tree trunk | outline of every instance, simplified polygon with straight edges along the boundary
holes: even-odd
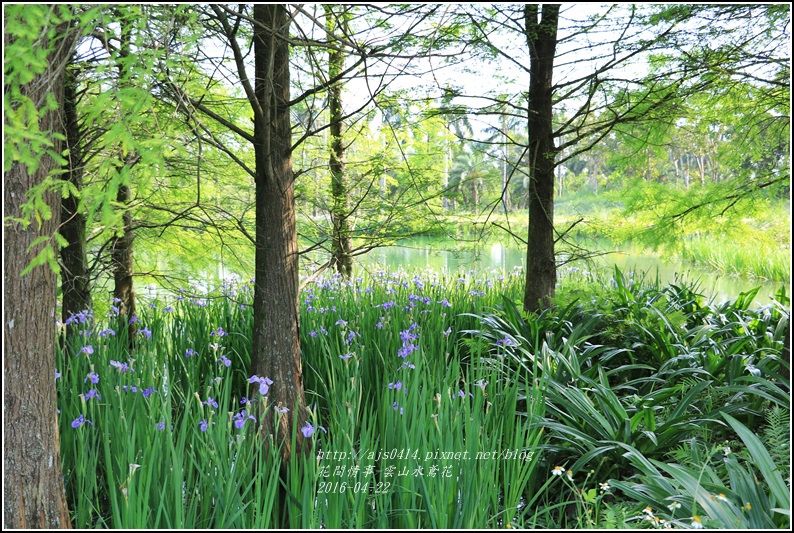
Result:
[[[348,219],[348,191],[345,170],[345,147],[342,135],[342,82],[335,82],[329,89],[330,127],[330,162],[332,207],[331,211],[332,227],[332,258],[338,272],[347,278],[352,277],[352,259]],[[329,41],[333,40],[333,32],[341,25],[343,31],[347,15],[345,6],[341,6],[338,22],[331,5],[325,4],[326,27]],[[329,79],[333,79],[341,73],[344,67],[344,56],[342,50],[332,46],[329,50]]]
[[[593,192],[596,196],[598,193],[598,178],[599,164],[599,160],[596,156],[591,156],[590,167],[589,169],[590,171]]]
[[[290,441],[295,425],[302,426],[306,421],[299,339],[298,262],[294,184],[291,156],[291,128],[289,103],[289,48],[287,42],[290,20],[284,5],[256,4],[254,8],[255,95],[260,112],[255,112],[256,208],[256,227],[255,276],[252,372],[262,378],[266,377],[273,381],[268,396],[270,405],[288,408],[289,412],[282,417],[278,429],[265,425],[265,430],[274,434],[284,442],[283,455],[286,460],[291,456]],[[298,433],[296,454],[302,447],[303,436]],[[265,421],[274,421],[273,412],[267,412]]]
[[[129,211],[125,211],[123,215],[123,233],[121,237],[115,237],[111,248],[112,252],[112,264],[114,279],[114,295],[115,303],[122,311],[129,320],[135,315],[135,299],[133,283],[133,245],[134,235],[131,227],[132,219]],[[117,202],[123,206],[128,205],[131,195],[130,186],[123,184],[118,187]],[[130,343],[134,341],[134,324],[130,324]]]
[[[526,279],[524,299],[524,308],[528,311],[537,311],[550,306],[555,293],[556,277],[556,268],[554,248],[554,189],[555,149],[552,122],[552,80],[559,12],[560,5],[554,4],[543,4],[541,18],[538,22],[538,4],[527,4],[524,11],[527,42],[530,53],[530,72],[528,128],[530,167],[529,194],[529,218]]]
[[[14,221],[4,226],[4,390],[3,424],[4,428],[4,528],[70,528],[71,524],[64,494],[64,486],[59,453],[59,440],[56,410],[56,390],[54,386],[56,327],[57,276],[48,266],[38,266],[22,277],[21,272],[41,249],[41,243],[28,251],[34,240],[41,236],[51,236],[56,230],[57,216],[39,223],[33,222],[26,228]],[[71,52],[68,24],[52,32],[59,37],[57,44],[48,43],[46,30],[38,42],[41,46],[54,48],[44,72],[20,88],[20,93],[35,102],[44,102],[46,93],[51,92],[57,102],[63,100],[64,67]],[[25,201],[28,190],[41,183],[57,166],[50,154],[41,154],[39,167],[31,175],[25,165],[15,161],[4,174],[4,208],[6,217],[21,217],[21,204]],[[63,130],[59,109],[42,112],[39,118],[39,129],[52,140],[54,153],[63,150],[62,142],[51,134]],[[51,193],[44,196],[44,201],[55,214],[60,208],[58,195]],[[12,44],[13,35],[5,32],[4,45]]]
[[[64,323],[69,316],[80,311],[93,308],[88,275],[86,249],[86,216],[78,211],[79,199],[75,194],[71,194],[62,199],[60,233],[69,244],[60,251],[62,299],[62,319]],[[67,67],[64,94],[64,120],[66,132],[67,146],[69,152],[65,178],[79,191],[82,189],[83,164],[82,157],[81,134],[78,122],[76,88],[76,81],[72,72]]]
[[[705,155],[699,154],[696,159],[697,160],[700,179],[701,185],[705,187],[706,176],[705,159]]]
[[[680,172],[681,172],[681,177],[683,181],[684,186],[685,190],[689,188],[686,161],[686,153],[680,155],[678,159]]]
[[[474,177],[470,177],[470,183],[472,203],[474,207],[474,212],[477,214],[478,210],[479,197],[477,184],[478,177],[477,179],[476,174]]]
[[[557,166],[556,170],[557,172],[558,180],[557,191],[557,195],[558,197],[562,197],[564,190],[564,179],[563,175],[562,168],[561,166]]]
[[[507,115],[503,113],[502,118],[503,145],[502,180],[502,202],[505,213],[509,212],[511,208],[508,189],[508,126]]]
[[[679,185],[680,173],[679,169],[678,158],[672,153],[674,152],[670,152],[670,158],[672,161],[674,166],[675,184],[675,188],[678,189]]]
[[[117,202],[125,210],[122,216],[123,224],[123,233],[121,237],[115,237],[112,244],[112,266],[114,278],[114,305],[118,305],[128,320],[135,316],[135,298],[133,282],[133,250],[134,234],[132,228],[132,218],[128,208],[132,196],[129,184],[121,183],[117,193]],[[119,72],[119,86],[123,84],[128,77],[127,68],[128,62],[122,61],[129,57],[131,44],[131,31],[129,22],[120,18],[120,40],[118,68]],[[134,345],[136,327],[134,323],[129,323],[129,342],[130,346]],[[134,157],[131,153],[124,159],[125,165],[132,165]]]

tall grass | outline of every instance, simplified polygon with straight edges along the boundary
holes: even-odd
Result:
[[[131,329],[114,308],[104,318],[81,312],[64,325],[56,376],[63,469],[74,526],[84,528],[348,528],[637,527],[660,515],[659,505],[685,501],[699,490],[687,476],[704,462],[682,462],[682,448],[692,443],[718,450],[728,440],[739,455],[764,459],[712,466],[714,479],[734,476],[730,490],[780,505],[781,487],[773,469],[781,454],[759,452],[763,444],[748,438],[742,428],[758,431],[770,414],[790,405],[788,367],[780,359],[790,314],[785,293],[771,306],[750,310],[753,294],[716,306],[685,284],[666,286],[641,276],[629,277],[616,270],[611,280],[594,280],[580,273],[562,278],[557,307],[528,316],[517,307],[523,283],[522,275],[379,272],[366,279],[344,280],[336,276],[313,281],[301,295],[301,343],[310,426],[295,429],[291,439],[306,439],[310,453],[281,464],[279,444],[259,432],[263,417],[282,416],[250,382],[251,284],[226,282],[211,294],[180,293],[143,302]],[[700,505],[684,510],[716,524],[727,516]],[[747,522],[782,527],[788,523],[785,513],[777,513],[772,520]],[[692,525],[679,512],[665,515],[669,524]],[[768,442],[780,441],[780,422]],[[764,480],[756,487],[747,484],[750,479]]]
[[[768,280],[783,281],[791,280],[791,255],[790,246],[782,246],[772,242],[760,242],[756,239],[723,239],[712,237],[698,237],[687,240],[676,253],[683,261],[690,262],[698,266],[733,275],[754,277]]]
[[[518,291],[520,277],[489,277],[471,272],[458,276],[409,275],[403,272],[347,282],[335,277],[314,282],[301,296],[302,344],[307,402],[313,413],[314,434],[297,431],[293,438],[311,440],[311,453],[281,467],[277,445],[261,436],[257,416],[280,416],[264,395],[250,394],[246,369],[250,363],[251,295],[250,284],[226,284],[213,295],[180,294],[146,302],[131,330],[112,307],[108,317],[77,316],[68,324],[58,359],[59,422],[68,498],[75,527],[150,528],[370,527],[487,527],[512,521],[517,514],[534,469],[533,451],[542,433],[525,417],[516,417],[516,406],[530,395],[536,408],[543,409],[542,388],[519,389],[520,380],[513,369],[471,364],[457,340],[461,331],[472,328],[475,319],[460,312],[492,308],[501,293]]]

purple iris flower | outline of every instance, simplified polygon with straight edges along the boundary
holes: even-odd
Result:
[[[242,429],[244,426],[247,420],[251,420],[256,423],[256,418],[252,415],[248,414],[244,408],[240,413],[235,414],[233,418],[236,429]]]
[[[258,376],[254,375],[249,379],[249,383],[253,383],[258,382],[260,386],[259,390],[261,395],[266,395],[269,390],[269,386],[275,383],[267,377],[262,378]]]
[[[346,339],[344,341],[345,345],[348,345],[356,338],[354,337],[359,336],[359,334],[351,330],[348,334]]]
[[[320,426],[315,427],[311,423],[307,421],[305,425],[301,429],[302,435],[303,433],[304,438],[310,438],[314,434],[316,429],[321,429],[323,432],[328,433],[324,427]]]
[[[126,363],[122,363],[117,361],[111,360],[110,365],[116,368],[121,372],[125,372],[130,369],[129,365]]]
[[[95,425],[91,421],[85,418],[83,414],[81,414],[71,423],[71,427],[75,429],[81,427],[84,423],[88,423],[92,425]]]
[[[503,346],[508,347],[516,346],[516,343],[509,336],[505,335],[505,337],[496,341],[496,345],[499,346],[499,345]]]
[[[89,391],[85,393],[85,400],[87,401],[95,397],[99,400],[101,400],[101,396],[96,389],[90,389]]]
[[[413,352],[418,350],[418,346],[411,343],[405,343],[398,351],[398,357],[405,358]]]

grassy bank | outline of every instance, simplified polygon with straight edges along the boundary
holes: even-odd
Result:
[[[308,440],[312,454],[294,459],[280,475],[277,443],[270,443],[257,432],[263,417],[281,416],[264,394],[249,395],[251,287],[248,283],[221,286],[212,296],[181,293],[147,302],[132,329],[111,312],[108,317],[76,316],[64,329],[69,333],[57,364],[62,458],[68,498],[76,527],[207,528],[315,527],[353,528],[636,527],[665,523],[688,527],[694,524],[786,527],[789,516],[771,509],[788,507],[779,486],[788,475],[783,457],[790,399],[787,373],[780,360],[783,334],[788,322],[788,301],[751,311],[747,298],[715,309],[685,287],[658,287],[616,274],[612,280],[593,280],[572,272],[562,281],[557,309],[526,317],[514,307],[523,283],[521,275],[381,272],[366,280],[321,279],[309,285],[301,298],[301,335],[307,403],[313,410],[311,426],[297,430],[292,438]],[[129,332],[136,336],[135,348],[129,351]]]
[[[555,202],[555,228],[561,233],[570,229],[569,237],[586,248],[596,243],[607,243],[610,249],[630,248],[641,251],[642,255],[657,255],[723,274],[775,281],[789,281],[791,277],[791,215],[789,205],[781,202],[762,206],[744,218],[717,216],[707,219],[682,220],[674,225],[669,225],[652,212],[630,213],[626,211],[620,196],[614,193],[596,195],[567,196]],[[489,216],[458,214],[441,217],[448,234],[463,243],[477,239],[510,239],[510,232],[525,240],[527,233],[527,214],[522,212],[512,212],[507,215],[497,210]],[[565,249],[564,245],[558,243],[558,248]]]

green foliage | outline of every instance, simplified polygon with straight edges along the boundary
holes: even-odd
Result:
[[[374,291],[335,278],[310,285],[314,310],[302,309],[302,345],[307,392],[318,404],[311,421],[328,426],[329,434],[316,433],[315,449],[353,452],[421,446],[422,451],[477,452],[501,448],[533,452],[533,460],[517,464],[488,458],[476,463],[439,459],[454,476],[390,481],[389,492],[322,491],[316,460],[295,460],[282,473],[277,466],[278,445],[235,431],[232,415],[249,386],[251,294],[173,302],[174,312],[141,307],[140,319],[153,338],[110,316],[116,336],[99,338],[100,325],[83,328],[94,336],[68,335],[59,355],[62,447],[71,507],[79,527],[356,527],[621,526],[631,519],[629,506],[638,501],[657,509],[686,497],[691,515],[706,510],[715,524],[786,525],[777,473],[782,457],[788,378],[780,354],[790,315],[784,293],[773,306],[750,311],[754,292],[717,307],[687,284],[666,286],[616,271],[613,279],[577,292],[561,290],[558,307],[527,317],[517,308],[521,280],[513,278],[486,292],[484,278],[420,280],[402,276],[377,278]],[[41,114],[60,105],[51,94],[34,103],[23,88],[47,67],[48,52],[66,42],[55,29],[61,22],[108,33],[107,42],[91,41],[98,55],[78,69],[81,124],[96,137],[82,192],[55,178],[30,191],[19,223],[51,219],[45,194],[78,195],[88,220],[93,254],[122,230],[122,213],[132,212],[142,254],[136,271],[173,274],[200,279],[218,263],[244,272],[251,262],[253,152],[221,126],[175,117],[194,103],[164,96],[169,83],[209,106],[235,128],[249,130],[251,113],[239,88],[226,86],[198,61],[217,32],[193,6],[103,6],[81,11],[68,6],[10,6],[5,16],[12,43],[4,49],[6,147],[3,168],[22,163],[32,173],[45,155],[64,166],[66,154],[53,151],[55,132],[40,131]],[[588,87],[597,107],[602,93],[610,105],[573,119],[559,112],[560,140],[589,127],[598,137],[615,112],[646,120],[609,130],[591,150],[571,156],[558,178],[568,220],[585,210],[591,219],[576,232],[640,239],[688,259],[726,271],[784,280],[790,276],[790,211],[776,207],[788,194],[788,90],[785,64],[772,74],[772,88],[713,69],[692,80],[652,79],[688,61],[741,66],[742,50],[709,50],[706,41],[678,57],[651,56],[651,85]],[[455,88],[447,86],[441,104],[420,103],[411,90],[380,94],[375,107],[347,120],[352,235],[360,250],[410,234],[459,233],[460,220],[442,214],[480,211],[498,204],[506,172],[512,176],[506,196],[519,211],[526,207],[525,117],[520,108],[525,95],[500,92],[495,104],[501,123],[478,138]],[[326,142],[319,133],[327,126],[323,89],[314,93],[316,66],[311,52],[292,58],[304,70],[293,81],[304,97],[293,107],[300,230],[306,244],[322,249],[330,231]],[[486,37],[512,12],[477,7],[482,24],[436,24],[430,41],[413,34],[394,37],[389,46],[402,53]],[[137,372],[103,375],[103,400],[86,400],[86,375],[112,360],[133,362]],[[759,458],[712,464],[716,443],[737,435]],[[412,326],[419,332],[414,373],[396,365],[392,355]],[[389,12],[414,13],[411,6],[393,6],[354,17],[376,28],[396,30]],[[665,5],[649,22],[668,23],[719,8]],[[772,43],[788,11],[766,6],[765,33]],[[29,265],[55,264],[55,235],[33,243],[43,247]],[[630,504],[615,503],[598,481],[617,475]],[[367,460],[361,466],[417,468],[417,459]],[[722,489],[733,508],[702,499],[705,489]],[[477,49],[488,60],[505,55],[492,40]],[[676,90],[700,83],[709,88],[682,101]],[[132,204],[119,205],[116,192],[127,185],[135,192]],[[740,428],[757,431],[764,416],[769,425],[760,444]],[[774,261],[756,262],[746,251],[774,250]],[[561,464],[572,471],[571,484],[548,473]],[[129,395],[129,387],[158,386],[155,396]],[[355,34],[356,47],[382,57],[386,47],[369,47]],[[80,413],[94,423],[73,430],[69,423]],[[458,298],[450,311],[440,304],[447,290]],[[612,213],[623,206],[626,220],[617,229]],[[79,353],[91,342],[96,351],[91,358]],[[230,333],[221,339],[210,335],[219,326]],[[214,409],[205,402],[210,394],[223,406]],[[672,513],[668,521],[683,526],[682,515]],[[665,460],[689,453],[673,466]],[[239,42],[249,38],[243,23]]]
[[[489,364],[506,364],[525,370],[528,376],[547,378],[546,415],[535,423],[545,430],[546,439],[539,449],[543,471],[559,466],[575,477],[586,473],[598,480],[629,479],[638,468],[634,456],[642,457],[642,462],[666,461],[690,442],[720,442],[732,436],[723,420],[733,415],[755,426],[765,409],[787,407],[790,400],[786,370],[779,358],[788,317],[786,308],[775,305],[750,311],[754,291],[722,305],[705,304],[703,297],[685,283],[663,286],[642,276],[630,277],[616,269],[609,283],[600,282],[568,294],[564,283],[558,295],[559,307],[525,316],[512,301],[505,299],[497,312],[478,316],[482,327],[471,332],[473,339],[483,339],[486,343],[470,341],[471,350]],[[663,497],[653,501],[639,500],[657,510]],[[543,517],[560,525],[561,515]],[[644,520],[657,516],[645,514],[637,518]],[[580,508],[574,516],[584,516]],[[572,506],[577,500],[565,500]]]
[[[766,426],[762,434],[762,440],[764,447],[768,450],[776,468],[784,479],[790,479],[790,468],[791,450],[790,437],[791,433],[790,422],[790,408],[777,405],[773,405],[765,411]]]
[[[450,276],[379,273],[369,280],[316,279],[301,296],[303,374],[313,426],[319,426],[313,452],[341,452],[335,457],[294,459],[279,482],[278,447],[233,424],[242,406],[259,418],[276,414],[264,405],[240,406],[239,398],[251,395],[246,370],[250,360],[250,284],[226,283],[210,294],[143,292],[139,320],[131,330],[120,318],[72,323],[58,362],[60,423],[67,488],[77,526],[167,527],[391,527],[631,527],[648,523],[689,526],[694,515],[707,524],[784,525],[779,482],[786,461],[788,386],[779,357],[788,320],[788,300],[751,310],[752,293],[719,306],[709,305],[687,284],[664,287],[615,272],[614,283],[592,283],[592,301],[576,279],[563,279],[577,290],[577,301],[562,287],[559,307],[528,316],[519,311],[521,276],[487,280],[480,275]],[[490,451],[523,451],[525,460],[497,458]],[[326,468],[355,472],[348,479],[321,474]],[[486,456],[474,461],[445,457],[441,452]],[[136,372],[118,372],[108,361],[128,362]],[[69,425],[80,413],[93,422],[73,430]],[[708,352],[725,353],[728,364],[707,358]],[[378,457],[377,452],[410,449],[410,453]],[[656,350],[655,358],[632,362],[631,358]],[[91,370],[102,376],[97,386],[87,382]],[[96,388],[103,398],[85,399],[88,388]],[[425,476],[396,475],[423,467]],[[151,385],[158,392],[145,397],[140,392]],[[98,334],[107,324],[117,335]],[[623,329],[619,336],[609,334],[619,323]],[[219,326],[229,335],[213,335]],[[746,426],[760,437],[748,436]]]
[[[249,383],[251,312],[251,284],[226,283],[211,294],[138,294],[146,302],[132,328],[112,310],[107,320],[97,321],[84,312],[68,323],[57,366],[63,374],[58,380],[62,454],[69,501],[79,527],[335,527],[488,527],[517,520],[528,485],[538,477],[534,452],[542,433],[530,420],[544,415],[543,384],[528,391],[512,368],[477,367],[463,363],[457,334],[473,325],[472,317],[457,312],[492,305],[502,291],[517,292],[518,277],[500,281],[478,276],[460,283],[457,278],[384,273],[370,280],[317,279],[304,294],[302,350],[308,405],[316,404],[309,419],[317,428],[308,457],[294,457],[285,469],[278,468],[278,446],[256,431],[259,423],[248,421],[239,429],[235,418],[243,407],[257,418],[279,415]],[[516,416],[517,404],[532,405],[529,417]],[[396,352],[408,342],[416,348],[401,358]],[[80,414],[89,421],[74,429],[72,423]],[[239,403],[242,395],[252,398],[246,406]],[[401,456],[383,453],[393,450],[406,450]],[[99,375],[99,383],[91,383],[91,371]],[[295,428],[294,440],[306,438]]]
[[[33,269],[39,266],[46,265],[55,273],[60,272],[60,267],[57,261],[55,249],[50,243],[50,238],[46,236],[39,236],[32,242],[27,251],[28,253],[35,247],[40,247],[39,251],[22,271],[19,276],[24,276]],[[63,244],[63,239],[62,237],[56,241],[62,246]],[[44,244],[44,246],[39,245]]]
[[[52,189],[57,188],[58,168],[65,160],[56,143],[65,137],[59,132],[54,130],[60,122],[55,117],[60,105],[57,94],[50,91],[49,87],[58,87],[58,69],[63,66],[59,63],[66,55],[63,51],[73,47],[75,33],[69,30],[73,16],[70,6],[38,5],[34,6],[14,5],[4,9],[4,174],[20,164],[29,176],[39,172],[42,161],[49,160],[48,175],[41,175],[35,181],[35,185],[25,192],[26,201],[22,203],[18,216],[5,218],[4,225],[15,222],[25,229],[35,220],[40,231],[43,222],[52,219]],[[51,241],[62,242],[58,237],[38,236],[24,253],[37,253],[20,274],[24,275],[37,266],[47,265],[57,273],[56,251]]]
[[[7,38],[4,48],[4,172],[17,163],[25,165],[28,173],[33,174],[38,169],[41,159],[45,154],[59,162],[63,161],[62,154],[53,151],[53,132],[40,130],[39,119],[45,112],[57,110],[60,105],[55,95],[49,92],[34,95],[35,101],[31,98],[30,83],[38,76],[43,75],[49,66],[49,55],[59,46],[71,47],[74,36],[72,32],[62,30],[68,27],[73,18],[71,8],[65,5],[59,6],[37,5],[33,6],[11,5],[4,12],[4,25]]]
[[[614,480],[609,481],[625,494],[644,504],[659,516],[664,516],[668,523],[681,527],[690,527],[695,524],[719,528],[748,528],[757,529],[778,528],[787,529],[790,524],[790,494],[780,473],[776,471],[766,448],[749,429],[728,415],[722,415],[737,433],[747,448],[747,455],[735,453],[731,448],[715,446],[703,451],[700,443],[692,440],[690,466],[647,459],[636,450],[627,447],[626,456],[638,470],[637,481],[629,482]],[[759,481],[759,472],[764,482]]]

